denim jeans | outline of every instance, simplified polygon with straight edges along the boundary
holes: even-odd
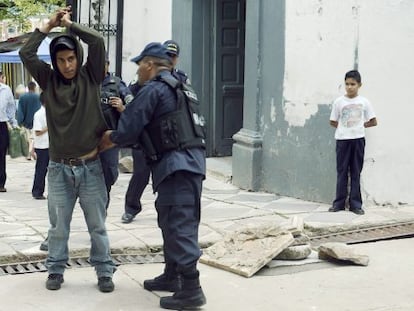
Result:
[[[48,206],[50,225],[48,237],[48,256],[45,263],[48,270],[49,274],[63,274],[68,258],[68,242],[73,211],[77,198],[83,211],[91,241],[90,258],[91,265],[94,266],[98,277],[106,276],[111,277],[116,268],[111,258],[110,253],[109,241],[105,227],[107,194],[100,160],[96,160],[79,166],[71,166],[50,161],[48,169]]]

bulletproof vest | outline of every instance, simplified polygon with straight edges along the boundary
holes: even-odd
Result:
[[[159,76],[155,79],[165,83],[173,89],[177,96],[177,110],[163,115],[157,119],[150,122],[145,128],[140,137],[140,144],[148,159],[153,162],[161,159],[163,153],[173,150],[182,150],[197,147],[205,148],[205,138],[206,134],[204,117],[200,113],[200,104],[194,90],[188,85],[182,83],[171,76]]]
[[[109,103],[109,97],[120,97],[119,86],[121,81],[118,77],[111,75],[108,80],[103,83],[101,87],[101,107],[107,127],[110,129],[116,129],[120,115],[116,108],[112,107]]]

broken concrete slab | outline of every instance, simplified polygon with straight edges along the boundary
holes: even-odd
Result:
[[[275,257],[275,259],[282,260],[301,260],[305,259],[311,254],[312,250],[311,246],[308,244],[303,244],[305,245],[300,245],[290,246],[285,249],[279,254]]]
[[[296,216],[292,216],[294,217],[291,217],[282,223],[280,224],[280,228],[285,230],[291,232],[294,237],[301,235],[304,230],[304,223],[303,218]]]
[[[216,243],[204,250],[200,262],[231,272],[247,277],[251,277],[293,242],[294,238],[290,232],[282,230],[277,226],[271,226],[252,227],[237,231],[226,236],[223,240]]]
[[[325,243],[319,246],[318,251],[318,255],[320,259],[329,260],[333,260],[331,259],[349,262],[359,265],[367,266],[369,262],[369,257],[366,255],[357,253],[355,249],[348,245],[343,243],[335,242],[328,242],[330,243]]]

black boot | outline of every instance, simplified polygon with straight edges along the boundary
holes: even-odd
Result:
[[[167,266],[164,271],[164,273],[159,276],[155,277],[154,279],[146,280],[143,282],[144,289],[151,291],[163,291],[176,292],[181,289],[181,284],[179,276],[175,269],[172,269]]]
[[[199,282],[198,271],[196,279],[189,279],[182,275],[182,289],[174,294],[173,296],[165,297],[160,298],[160,306],[165,309],[180,310],[189,310],[196,309],[206,304],[206,298],[203,292]]]

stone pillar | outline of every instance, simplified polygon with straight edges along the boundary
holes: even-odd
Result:
[[[232,180],[233,184],[241,188],[255,191],[259,190],[261,186],[262,154],[262,143],[263,139],[260,130],[260,122],[261,102],[260,98],[261,70],[261,65],[260,61],[261,57],[261,40],[260,31],[261,9],[262,1],[252,0],[246,0],[246,27],[245,50],[245,76],[244,87],[243,128],[233,136],[234,142],[232,152]]]

